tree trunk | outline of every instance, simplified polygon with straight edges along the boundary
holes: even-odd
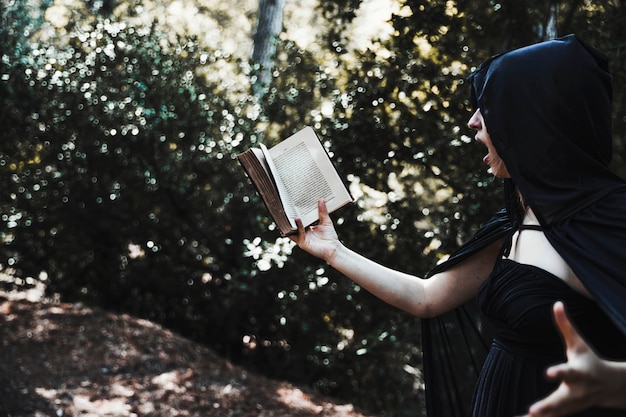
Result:
[[[550,17],[547,26],[547,31],[546,35],[548,39],[553,39],[559,36],[557,28],[558,8],[558,4],[555,2],[550,5]]]
[[[86,2],[91,11],[100,15],[104,17],[108,17],[112,15],[116,5],[116,0],[87,0]]]
[[[261,96],[267,91],[271,78],[271,74],[278,36],[282,30],[282,23],[283,11],[285,0],[259,0],[259,6],[257,27],[256,32],[253,38],[254,43],[254,47],[252,55],[252,62],[255,67],[253,74],[255,78],[253,83],[255,95]]]
[[[547,20],[544,28],[541,34],[544,40],[555,39],[558,35],[557,27],[558,9],[558,2],[552,1],[549,6]]]

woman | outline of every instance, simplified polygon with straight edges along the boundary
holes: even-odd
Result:
[[[299,234],[291,238],[304,250],[320,258],[384,301],[425,319],[423,329],[428,413],[435,417],[467,415],[463,405],[466,395],[463,382],[470,380],[473,360],[481,369],[472,399],[472,415],[505,417],[526,414],[532,404],[553,393],[548,399],[533,406],[533,415],[626,416],[625,365],[626,356],[626,196],[626,183],[610,171],[611,143],[610,116],[611,85],[605,57],[572,35],[497,55],[480,66],[470,78],[476,110],[468,124],[489,153],[482,159],[505,184],[506,209],[498,213],[480,232],[445,263],[436,267],[427,280],[386,268],[346,248],[339,240],[323,202],[319,205],[320,223],[305,230],[299,221]],[[589,374],[573,384],[565,375],[581,361],[594,372],[611,373],[598,393],[588,390]],[[549,366],[568,361],[561,338],[551,319],[553,306],[560,328],[567,335],[569,363],[546,370]],[[563,311],[563,305],[591,348],[579,344]],[[480,346],[486,338],[490,341],[485,359]],[[452,350],[463,346],[467,356],[458,356]],[[477,304],[483,316],[474,315],[473,305]],[[620,391],[611,390],[619,382]],[[459,335],[460,341],[449,341]]]

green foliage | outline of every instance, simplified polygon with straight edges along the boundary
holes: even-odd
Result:
[[[85,300],[152,318],[174,327],[184,321],[180,331],[203,339],[221,340],[220,327],[211,325],[228,311],[222,303],[222,292],[247,293],[245,278],[252,266],[242,257],[243,241],[257,218],[241,215],[252,200],[241,193],[244,177],[232,156],[235,148],[251,125],[243,114],[246,103],[231,104],[198,74],[198,65],[218,65],[219,54],[199,48],[192,39],[180,39],[171,44],[153,28],[135,28],[103,20],[88,28],[74,28],[67,43],[34,47],[32,63],[4,66],[8,80],[1,87],[23,94],[3,94],[3,126],[7,126],[1,152],[3,177],[3,243],[4,263],[24,276],[47,277],[49,290],[71,300]],[[232,276],[242,277],[236,284],[231,281]],[[221,213],[218,221],[209,213]]]
[[[268,117],[278,125],[313,124],[324,137],[340,168],[353,184],[360,184],[362,193],[356,205],[337,214],[340,235],[347,244],[359,252],[384,264],[420,275],[471,235],[503,203],[498,181],[493,181],[481,161],[484,150],[474,144],[466,124],[469,117],[469,92],[464,82],[471,69],[495,53],[541,40],[549,18],[547,5],[524,2],[505,4],[490,2],[423,2],[408,2],[393,19],[396,36],[380,44],[378,49],[352,55],[346,54],[345,39],[329,31],[328,50],[336,55],[318,65],[303,56],[284,54],[279,64],[280,76],[275,80],[273,97],[266,107]],[[407,371],[420,366],[419,326],[413,318],[395,311],[364,294],[331,271],[324,271],[346,297],[340,308],[318,301],[312,304],[329,316],[330,329],[351,329],[355,335],[346,350],[340,339],[317,343],[328,348],[326,356],[319,353],[312,357],[318,363],[333,363],[332,379],[321,373],[318,383],[327,391],[347,399],[359,398],[358,403],[387,415],[415,415],[421,412],[420,378]],[[559,4],[558,28],[561,34],[576,32],[611,55],[616,83],[616,96],[623,97],[622,57],[618,52],[621,44],[606,34],[622,31],[614,16],[623,16],[623,9],[609,2],[603,8],[563,2]],[[324,8],[330,22],[352,19],[349,0]],[[365,393],[378,392],[379,380],[393,387],[393,392],[373,396]],[[616,150],[624,146],[624,129],[616,124]],[[615,102],[616,121],[625,113],[622,99]],[[589,19],[601,20],[608,24],[590,28]],[[322,109],[331,102],[332,116],[324,117]],[[616,168],[626,173],[617,151]],[[341,310],[341,322],[331,319]],[[384,364],[395,363],[393,372]],[[316,101],[319,107],[307,112]],[[387,331],[391,339],[381,338]]]
[[[368,51],[352,51],[342,28],[355,17],[359,1],[347,0],[319,5],[328,22],[321,53],[304,50],[289,39],[279,45],[272,84],[261,104],[250,94],[245,64],[195,38],[165,34],[156,22],[146,26],[127,23],[122,16],[110,19],[77,14],[65,30],[49,31],[40,15],[22,5],[1,3],[0,124],[4,128],[0,149],[1,262],[4,272],[46,281],[50,293],[153,319],[215,348],[219,353],[271,376],[305,383],[386,416],[423,415],[419,321],[386,305],[320,262],[293,248],[289,240],[277,238],[259,200],[235,160],[235,154],[260,141],[271,144],[307,124],[315,127],[358,200],[334,216],[340,236],[351,248],[386,265],[421,275],[468,237],[502,204],[497,181],[492,180],[481,161],[483,149],[475,145],[465,124],[470,115],[465,78],[475,66],[493,53],[540,40],[549,19],[543,2],[408,1],[392,19],[395,34]],[[618,1],[588,2],[558,2],[557,28],[561,34],[576,32],[611,56],[615,88],[616,170],[626,174],[623,158],[626,139],[624,9]]]

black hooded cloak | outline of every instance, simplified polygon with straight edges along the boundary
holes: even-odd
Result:
[[[504,180],[507,207],[496,214],[475,237],[443,264],[436,267],[430,275],[446,269],[497,240],[512,235],[521,219],[514,205],[517,190],[536,215],[547,238],[619,330],[626,335],[626,183],[609,169],[612,150],[611,115],[612,87],[607,58],[572,34],[562,38],[540,43],[495,56],[478,67],[469,78],[475,107],[480,108],[493,144],[509,171],[511,179]],[[428,415],[432,417],[469,416],[471,398],[476,380],[491,341],[491,333],[473,302],[439,318],[423,320],[423,346]]]

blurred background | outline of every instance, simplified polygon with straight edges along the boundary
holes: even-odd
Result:
[[[381,416],[424,415],[419,320],[386,305],[279,236],[234,155],[262,142],[270,146],[306,125],[314,126],[357,201],[334,215],[340,237],[350,248],[391,267],[422,275],[465,240],[504,203],[498,181],[493,180],[481,161],[485,149],[475,144],[466,123],[470,116],[467,76],[481,61],[498,52],[574,32],[609,56],[614,77],[614,169],[626,176],[626,6],[622,0],[513,1],[281,0],[1,0],[0,5],[0,265],[3,289],[25,289],[42,285],[50,299],[80,303],[148,319],[207,346],[225,358],[263,375],[305,385]]]

